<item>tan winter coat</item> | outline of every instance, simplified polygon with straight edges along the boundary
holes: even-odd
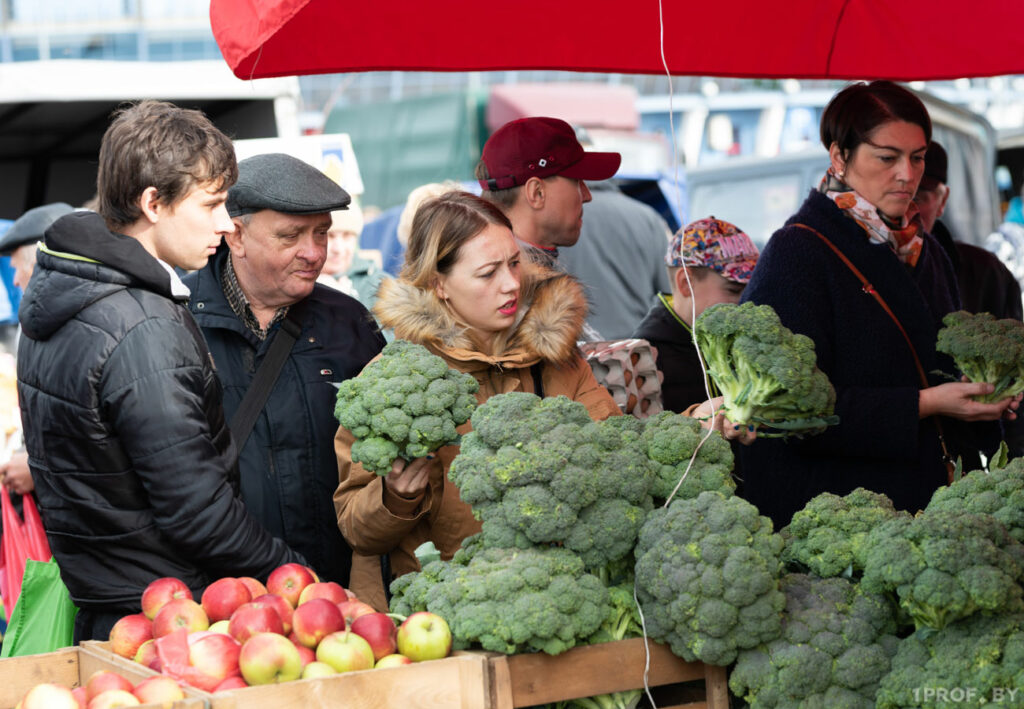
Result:
[[[473,375],[480,384],[477,400],[481,404],[494,394],[517,391],[534,392],[531,366],[540,362],[545,396],[564,395],[585,405],[592,418],[600,420],[621,413],[608,392],[597,381],[575,346],[587,312],[581,285],[564,273],[540,270],[524,264],[521,294],[521,316],[498,355],[483,355],[435,294],[396,279],[383,283],[374,311],[384,328],[392,328],[396,337],[425,345],[448,362],[450,367]],[[459,446],[448,446],[438,451],[427,490],[414,499],[402,498],[387,491],[382,478],[351,462],[352,435],[342,426],[335,439],[340,483],[334,497],[339,527],[357,555],[353,563],[351,587],[358,597],[381,609],[384,603],[379,562],[374,555],[389,553],[394,577],[419,569],[413,550],[430,540],[447,560],[453,555],[463,539],[479,531],[481,526],[446,475]],[[463,434],[471,430],[469,421],[458,429]]]

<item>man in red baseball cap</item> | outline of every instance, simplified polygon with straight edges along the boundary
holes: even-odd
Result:
[[[586,152],[580,144],[572,127],[563,120],[547,117],[528,117],[509,122],[494,132],[485,145],[475,174],[483,190],[482,195],[500,207],[512,222],[515,234],[531,256],[550,265],[557,263],[558,248],[573,246],[579,238],[584,205],[592,196],[583,180],[604,180],[612,177],[620,167],[620,153]]]

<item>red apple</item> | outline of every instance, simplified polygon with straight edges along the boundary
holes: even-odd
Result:
[[[160,638],[179,628],[184,628],[189,632],[207,630],[209,626],[209,621],[201,605],[190,599],[179,598],[170,601],[163,606],[153,620],[153,638]]]
[[[373,652],[368,642],[360,636],[350,631],[339,631],[326,636],[317,647],[316,656],[317,660],[326,663],[340,673],[359,670],[370,669],[374,666]]]
[[[397,628],[391,617],[383,613],[376,612],[357,617],[350,625],[351,631],[367,640],[373,650],[375,660],[379,660],[385,656],[395,653],[397,649]]]
[[[154,640],[148,640],[140,646],[134,658],[134,661],[159,672],[159,657],[157,653],[157,647]]]
[[[250,602],[237,609],[229,621],[229,634],[240,643],[244,644],[249,638],[258,633],[269,632],[283,635],[283,625],[280,617],[276,611],[267,605],[261,605]]]
[[[266,586],[261,582],[253,577],[243,576],[238,579],[246,586],[250,593],[251,598],[255,599],[260,596],[268,593]]]
[[[360,616],[377,612],[374,608],[365,602],[354,600],[349,600],[337,604],[339,609],[346,621],[347,627],[350,627],[353,621]]]
[[[324,637],[334,632],[345,629],[346,625],[345,620],[337,606],[325,598],[315,598],[299,605],[295,610],[292,617],[293,631],[299,643],[310,648],[315,648]]]
[[[275,594],[268,593],[255,598],[252,602],[258,605],[268,606],[276,610],[281,619],[283,627],[283,634],[287,635],[291,632],[292,624],[293,607],[289,602],[282,597]]]
[[[115,672],[108,670],[96,670],[87,680],[85,685],[86,689],[86,698],[90,702],[102,692],[110,690],[123,690],[129,692],[133,689],[132,683],[128,680]]]
[[[257,633],[243,644],[239,658],[239,663],[242,676],[249,685],[258,685],[284,682],[299,678],[302,670],[301,660],[297,649],[285,636],[274,633]]]
[[[249,686],[241,675],[237,675],[226,679],[211,691],[214,693],[231,690],[245,688]]]
[[[88,702],[87,709],[113,709],[117,707],[137,706],[141,704],[138,698],[129,691],[118,689],[112,689],[103,692],[97,695]]]
[[[184,692],[179,684],[173,678],[163,675],[143,679],[133,688],[133,693],[142,704],[153,703],[169,703],[186,698]]]
[[[443,618],[433,613],[422,611],[410,615],[398,628],[397,645],[399,653],[407,656],[416,662],[446,657],[451,652],[452,637],[448,624]]]
[[[144,591],[141,598],[141,608],[146,617],[153,620],[161,608],[169,601],[175,599],[192,599],[193,595],[190,589],[179,579],[172,577],[165,577],[157,579],[150,583]]]
[[[317,582],[314,574],[308,567],[295,563],[288,563],[274,569],[269,576],[266,585],[269,592],[285,598],[293,608],[297,606],[299,597],[303,589],[310,584]]]
[[[34,686],[24,695],[18,706],[22,709],[78,709],[78,703],[71,690],[62,685],[54,683],[42,683]]]
[[[323,598],[337,604],[349,600],[348,595],[343,587],[334,582],[315,582],[305,587],[299,596],[298,605],[301,605],[307,601],[316,598]]]
[[[203,593],[201,603],[203,608],[211,622],[228,619],[239,606],[252,600],[251,592],[239,578],[225,577],[215,581],[208,586]]]
[[[88,701],[86,697],[86,689],[83,685],[72,689],[71,691],[78,704],[79,709],[87,709]]]
[[[142,613],[124,616],[115,623],[110,632],[109,638],[111,650],[116,654],[129,659],[134,657],[143,643],[152,639],[152,621]]]
[[[393,654],[387,655],[378,659],[374,667],[378,668],[395,667],[410,664],[412,664],[412,660],[409,658],[403,655],[395,653]]]
[[[239,659],[241,646],[231,636],[213,633],[190,643],[188,653],[189,665],[198,672],[192,684],[205,691],[211,691],[225,679],[240,674]]]
[[[316,659],[314,650],[298,643],[292,639],[292,641],[299,653],[303,668],[311,662],[314,662]]]
[[[338,674],[334,668],[323,662],[315,661],[306,665],[303,669],[301,679],[310,679],[330,676]]]

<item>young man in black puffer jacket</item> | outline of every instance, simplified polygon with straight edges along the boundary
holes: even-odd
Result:
[[[238,497],[237,453],[224,419],[221,390],[204,340],[187,307],[188,291],[173,269],[201,269],[232,225],[225,207],[228,189],[238,177],[233,145],[202,113],[148,100],[119,113],[101,143],[98,178],[99,213],[75,212],[59,219],[47,232],[18,316],[23,329],[18,355],[18,386],[29,461],[47,537],[73,601],[80,608],[74,639],[106,638],[118,617],[139,611],[141,593],[154,578],[179,577],[197,594],[218,576],[265,576],[279,564],[305,560],[253,521]]]

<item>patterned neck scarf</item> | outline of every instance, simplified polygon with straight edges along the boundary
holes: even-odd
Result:
[[[923,228],[916,203],[911,202],[899,225],[880,213],[878,209],[838,177],[830,166],[819,186],[819,191],[829,197],[849,217],[856,221],[865,231],[872,242],[889,244],[901,262],[914,267],[918,261],[923,245]]]

